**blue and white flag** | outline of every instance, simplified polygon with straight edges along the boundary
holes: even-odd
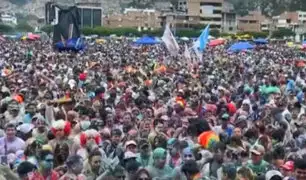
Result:
[[[202,53],[205,49],[208,42],[209,33],[210,29],[210,25],[207,25],[205,29],[202,32],[198,39],[194,42],[193,47],[194,50],[198,57],[199,57],[200,61],[202,61]]]

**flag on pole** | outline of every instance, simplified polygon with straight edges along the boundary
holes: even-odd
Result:
[[[210,25],[208,24],[204,30],[203,30],[201,34],[197,40],[197,41],[194,42],[193,47],[194,50],[198,57],[199,57],[200,61],[202,60],[202,53],[205,49],[208,42],[209,33],[210,29]]]
[[[172,56],[176,56],[178,54],[179,50],[179,46],[174,37],[170,29],[168,24],[167,24],[163,35],[161,39],[162,39],[166,46],[168,50]]]
[[[191,55],[187,45],[186,43],[185,46],[184,56],[188,62],[189,61],[191,60]]]

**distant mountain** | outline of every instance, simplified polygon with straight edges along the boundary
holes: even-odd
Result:
[[[285,11],[292,11],[301,10],[306,11],[306,0],[227,0],[230,2],[234,4],[235,10],[236,10],[238,14],[243,15],[247,14],[248,11],[255,10],[259,10],[264,14],[270,16],[278,15]]]

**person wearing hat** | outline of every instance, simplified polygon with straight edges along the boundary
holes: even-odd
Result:
[[[161,148],[156,148],[153,152],[153,163],[147,167],[148,172],[149,172],[151,177],[153,178],[157,178],[166,179],[171,177],[172,175],[172,171],[173,171],[171,167],[167,165],[166,166],[167,152],[165,149]]]
[[[280,172],[276,170],[271,170],[267,172],[265,176],[265,180],[283,180],[283,174]]]
[[[281,166],[281,171],[284,176],[284,180],[288,180],[288,179],[292,178],[294,170],[294,162],[292,161],[287,161],[286,163]]]
[[[225,134],[229,137],[231,137],[233,132],[234,127],[230,124],[229,119],[230,121],[230,117],[229,114],[225,113],[224,113],[221,118],[221,125],[217,126],[216,126],[212,129],[219,135],[223,133],[227,133]]]
[[[151,164],[153,163],[152,155],[151,150],[149,143],[146,139],[141,139],[138,144],[138,152],[140,152],[136,154],[136,160],[140,163],[141,167],[146,167]]]
[[[227,163],[227,164],[222,165],[222,169],[221,167],[218,173],[218,179],[227,180],[235,180],[237,175],[237,169],[235,165],[236,164],[231,163]],[[222,178],[219,178],[220,177]]]
[[[137,149],[137,145],[135,141],[133,140],[129,140],[131,141],[127,141],[125,144],[125,151],[127,152],[131,152],[136,153]]]
[[[39,153],[39,158],[38,156],[39,162],[39,168],[37,172],[34,172],[32,176],[29,180],[58,180],[59,178],[59,176],[57,172],[53,170],[54,166],[53,162],[54,160],[53,153],[49,150],[41,150]]]
[[[265,152],[265,148],[261,145],[257,144],[253,146],[250,151],[251,153],[251,161],[250,159],[247,163],[247,167],[251,169],[257,176],[261,175],[267,172],[269,167],[269,163],[264,160],[263,161],[263,156]]]
[[[187,180],[187,178],[183,172],[181,170],[185,162],[186,163],[187,161],[194,160],[195,160],[195,155],[194,157],[193,149],[189,148],[191,147],[187,147],[183,149],[182,154],[182,162],[179,166],[175,167],[172,174],[173,174],[172,177],[176,180]]]

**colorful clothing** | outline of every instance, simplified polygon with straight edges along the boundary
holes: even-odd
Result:
[[[263,174],[267,172],[269,167],[269,163],[263,160],[257,165],[253,164],[251,160],[247,162],[247,167],[251,169],[254,173],[258,175]]]

